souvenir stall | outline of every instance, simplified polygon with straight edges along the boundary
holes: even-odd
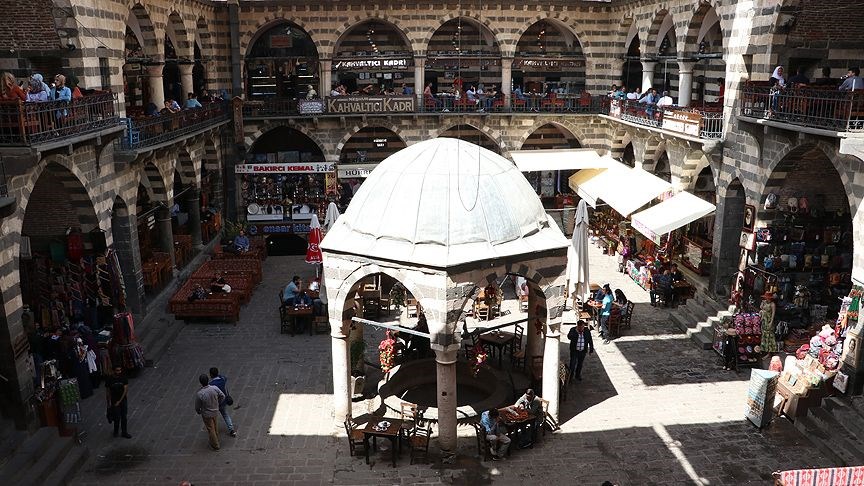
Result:
[[[327,205],[327,186],[335,184],[335,167],[333,163],[315,162],[270,162],[290,159],[284,154],[273,154],[256,154],[256,161],[245,164],[239,164],[234,167],[240,189],[239,220],[245,219],[249,233],[253,235],[262,235],[278,233],[308,233],[310,221],[314,213],[323,221]]]
[[[110,325],[115,308],[125,308],[125,291],[118,259],[115,250],[105,247],[105,234],[99,230],[85,234],[71,228],[65,236],[49,239],[23,238],[20,264],[22,295],[23,302],[32,314],[34,322],[38,322],[45,329],[68,328],[82,323],[94,331]]]
[[[134,321],[131,313],[123,312],[114,316],[110,342],[108,344],[108,348],[110,359],[115,366],[120,365],[128,372],[136,372],[144,368],[145,362],[143,349],[137,341],[134,328]]]

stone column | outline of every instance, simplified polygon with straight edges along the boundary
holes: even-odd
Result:
[[[138,232],[135,218],[130,216],[126,207],[115,209],[111,219],[111,228],[113,240],[113,246],[119,261],[126,292],[126,308],[138,317],[144,309],[145,293]]]
[[[161,63],[146,66],[147,71],[149,90],[149,102],[154,103],[159,110],[163,109],[165,99],[164,94],[163,76],[162,73],[164,65]]]
[[[559,410],[559,377],[560,355],[559,345],[560,343],[560,334],[558,329],[552,329],[552,326],[545,326],[547,329],[545,339],[545,345],[543,361],[542,397],[549,401],[548,413],[557,423]]]
[[[337,425],[341,425],[345,418],[351,417],[352,412],[349,373],[349,354],[348,337],[345,330],[350,327],[343,325],[342,319],[335,319],[330,317],[331,334],[334,406],[334,418]]]
[[[433,344],[432,346],[436,356],[437,386],[438,395],[437,399],[438,415],[438,441],[442,455],[442,460],[447,464],[455,456],[457,449],[457,419],[456,410],[457,406],[456,371],[456,361],[459,347],[455,344],[444,347]]]
[[[510,106],[509,104],[512,88],[512,71],[513,57],[502,57],[501,62],[501,92],[504,96],[505,106]]]
[[[188,63],[182,63],[178,64],[182,89],[182,94],[183,100],[177,100],[181,106],[184,106],[183,99],[185,100],[189,93],[194,93],[193,72],[194,64]]]
[[[332,61],[329,59],[321,59],[319,62],[319,71],[320,85],[319,94],[322,99],[329,95],[332,88],[332,75],[331,71],[332,67]]]
[[[160,232],[159,245],[161,251],[167,253],[169,256],[172,268],[175,268],[176,263],[174,256],[174,242],[172,224],[171,213],[169,207],[157,209],[157,223]]]
[[[189,233],[192,239],[192,245],[194,249],[199,250],[203,247],[201,231],[201,212],[200,189],[193,187],[186,192],[186,198],[188,213],[188,219]]]
[[[679,69],[678,76],[679,87],[678,106],[689,106],[692,100],[693,66],[694,68],[695,63],[691,61],[679,61],[678,62]]]
[[[418,111],[421,111],[424,103],[423,93],[425,88],[425,72],[426,56],[414,56],[414,92],[417,100]]]
[[[543,334],[537,332],[538,326],[545,327],[545,312],[540,305],[541,299],[537,296],[533,284],[529,284],[528,306],[527,319],[525,326],[526,349],[525,358],[526,369],[530,372],[532,364],[532,359],[536,356],[542,356],[544,348],[543,345]]]
[[[642,88],[641,86],[642,94],[649,90],[653,87],[653,80],[654,70],[657,64],[657,61],[641,61],[642,67],[643,68],[642,75]]]

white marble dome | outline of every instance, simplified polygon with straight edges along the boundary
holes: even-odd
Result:
[[[569,243],[555,223],[549,218],[534,190],[512,162],[499,155],[471,143],[451,138],[437,138],[412,145],[392,155],[379,164],[360,187],[346,211],[324,238],[320,248],[328,252],[347,253],[394,261],[407,262],[433,267],[447,267],[464,263],[567,247]]]

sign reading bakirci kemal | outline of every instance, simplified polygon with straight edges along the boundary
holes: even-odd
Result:
[[[408,96],[341,96],[339,97],[329,97],[326,99],[327,109],[327,113],[392,113],[415,112],[415,101],[414,97]]]

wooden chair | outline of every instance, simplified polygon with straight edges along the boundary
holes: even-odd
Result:
[[[410,463],[412,466],[416,458],[417,459],[422,458],[423,462],[428,462],[428,449],[431,436],[431,427],[424,428],[416,427],[410,436],[408,442],[411,450]]]
[[[524,327],[516,323],[514,330],[514,338],[510,345],[511,349],[511,367],[514,369],[521,366],[524,370],[525,362],[525,350],[522,345],[524,334]]]
[[[523,312],[528,312],[528,297],[527,295],[523,295],[519,297],[520,303],[520,311]]]
[[[569,370],[567,366],[563,362],[559,362],[559,393],[560,401],[562,402],[566,401],[567,397],[567,390],[569,379]]]
[[[560,425],[548,414],[549,401],[540,397],[541,408],[544,418],[542,430],[542,435],[545,436],[547,426],[551,432],[553,432],[559,429]]]
[[[400,407],[400,418],[404,421],[400,430],[400,438],[408,440],[417,427],[418,408],[417,404],[406,402],[401,402]]]
[[[486,432],[482,425],[478,423],[472,423],[472,425],[475,430],[477,445],[478,455],[484,462],[489,460],[491,455],[491,444],[487,438]]]
[[[357,430],[356,425],[348,418],[343,422],[349,443],[349,452],[352,457],[356,454],[357,447],[365,447],[364,442],[364,435],[361,430]]]
[[[379,299],[379,311],[386,311],[388,317],[391,313],[392,307],[392,302],[389,294],[383,294]]]
[[[631,322],[634,308],[635,304],[628,300],[626,307],[626,314],[621,318],[620,328],[624,328],[631,329]]]
[[[411,318],[412,317],[418,317],[419,313],[419,305],[416,299],[412,298],[407,298],[406,301],[407,317]]]

